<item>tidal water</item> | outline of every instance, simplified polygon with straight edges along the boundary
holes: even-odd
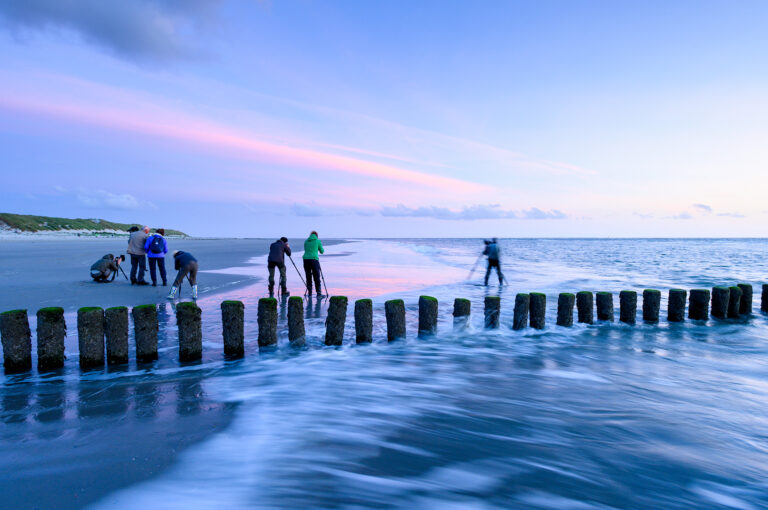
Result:
[[[255,304],[265,291],[264,282],[203,299],[204,358],[200,363],[179,365],[173,306],[161,306],[160,359],[154,365],[79,373],[73,316],[67,341],[67,368],[59,373],[3,376],[0,446],[0,507],[19,508],[323,508],[572,508],[768,508],[768,318],[759,312],[760,286],[768,273],[767,240],[636,240],[502,240],[503,268],[508,285],[482,286],[483,262],[468,280],[483,245],[479,240],[360,241],[337,245],[322,262],[330,293],[350,296],[345,346],[323,346],[326,300],[306,301],[307,345],[301,349],[288,346],[284,302],[280,303],[279,346],[259,351],[256,341]],[[617,311],[619,290],[662,289],[662,317],[666,316],[666,290],[743,283],[755,285],[754,314],[740,320],[626,325],[617,323],[555,327],[557,293],[584,290],[614,292]],[[246,357],[232,362],[223,359],[219,301],[238,298],[246,302]],[[547,328],[542,330],[511,331],[514,294],[533,291],[547,293]],[[382,303],[395,296],[406,300],[408,339],[387,344]],[[374,297],[374,344],[354,345],[353,298]],[[423,293],[440,299],[439,333],[432,339],[417,339],[417,299]],[[502,298],[502,327],[492,332],[482,329],[482,297],[499,294]],[[455,297],[472,299],[471,330],[454,334],[450,311]],[[245,275],[264,273],[261,259],[230,270]],[[289,266],[292,288],[298,289],[296,272]]]

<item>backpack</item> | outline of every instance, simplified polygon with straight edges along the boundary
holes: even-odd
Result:
[[[149,251],[154,254],[160,254],[164,252],[164,247],[163,238],[159,236],[155,235],[150,243]]]

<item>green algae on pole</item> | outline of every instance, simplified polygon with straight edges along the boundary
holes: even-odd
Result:
[[[64,310],[60,307],[48,307],[37,310],[37,339],[38,371],[45,371],[55,370],[63,367],[65,358],[65,346],[64,341],[66,334],[66,325],[64,317]]]
[[[546,301],[546,295],[542,293],[533,292],[529,294],[530,298],[529,313],[530,311],[530,326],[535,329],[544,329],[545,325]]]
[[[596,295],[597,320],[602,321],[608,321],[613,322],[614,318],[614,311],[612,295],[610,292],[597,292]]]
[[[372,321],[373,311],[372,299],[359,299],[355,301],[354,315],[355,327],[356,343],[360,344],[372,342],[372,331],[373,325]]]
[[[405,309],[403,299],[393,299],[385,302],[385,313],[387,329],[387,337],[389,342],[406,338]]]
[[[306,339],[304,316],[303,298],[299,296],[291,296],[288,300],[288,309],[287,313],[288,329],[288,334],[289,342],[295,346],[301,346],[305,345]]]
[[[515,300],[512,330],[521,330],[528,326],[530,304],[530,295],[526,293],[517,293],[515,299]]]
[[[104,312],[102,308],[96,307],[83,307],[78,310],[77,315],[78,344],[79,352],[79,362],[81,369],[86,369],[98,367],[103,367],[105,360],[104,319]]]
[[[431,296],[420,296],[418,304],[419,312],[418,337],[421,338],[425,338],[436,335],[437,330],[438,308],[438,300]]]
[[[689,296],[689,319],[694,320],[707,320],[709,317],[709,313],[710,289],[691,289]]]
[[[668,322],[683,322],[685,318],[685,312],[687,295],[687,291],[683,289],[670,289],[668,296]]]
[[[346,296],[332,296],[329,300],[329,304],[327,316],[325,323],[326,327],[325,345],[342,345],[344,334],[347,308],[348,304],[348,300]]]
[[[158,336],[159,324],[158,319],[157,306],[152,304],[133,306],[131,313],[134,325],[134,333],[136,348],[136,358],[139,363],[143,363],[150,362],[158,358]]]
[[[637,291],[624,290],[619,293],[620,305],[620,322],[632,325],[636,323],[637,297]]]
[[[484,327],[490,329],[495,329],[499,327],[500,319],[500,296],[486,296],[484,300]]]
[[[728,306],[730,295],[730,291],[729,287],[723,286],[716,286],[712,288],[711,301],[711,313],[712,317],[720,319],[726,318],[728,310]]]
[[[179,303],[176,307],[176,314],[178,330],[179,352],[179,360],[183,362],[200,360],[202,357],[202,337],[201,310],[194,301]]]
[[[6,373],[17,373],[31,370],[32,364],[31,352],[32,348],[31,337],[31,332],[29,324],[27,310],[13,310],[0,313],[0,336],[2,340],[4,363],[4,369]]]
[[[258,328],[258,343],[259,347],[265,347],[277,344],[278,303],[276,298],[260,298],[258,302],[257,316]]]
[[[752,315],[753,289],[752,284],[740,283],[738,285],[742,292],[742,296],[740,302],[740,308],[739,313],[742,315]]]
[[[742,296],[742,289],[738,286],[733,286],[729,288],[729,298],[727,314],[727,318],[740,318],[740,308]]]
[[[592,292],[588,291],[581,291],[576,294],[577,312],[577,319],[579,323],[593,324],[594,319],[594,297]]]
[[[559,293],[558,300],[557,319],[556,324],[559,326],[569,327],[573,325],[573,313],[576,295],[569,293]]]
[[[129,360],[128,346],[129,328],[128,308],[124,306],[107,308],[104,313],[105,319],[105,332],[106,342],[107,364],[110,365],[127,364]]]
[[[471,311],[471,303],[469,299],[461,298],[454,299],[453,318],[454,330],[461,331],[465,330],[467,328]]]
[[[222,330],[225,356],[231,358],[235,358],[244,356],[244,305],[242,301],[234,300],[227,300],[222,302],[220,306],[222,317]]]
[[[643,311],[643,322],[654,323],[659,322],[660,307],[661,299],[661,291],[654,289],[645,289],[642,294],[643,302],[642,313]]]

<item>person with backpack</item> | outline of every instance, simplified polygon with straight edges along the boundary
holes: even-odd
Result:
[[[119,265],[126,259],[123,255],[115,258],[113,254],[107,254],[92,265],[90,269],[90,275],[97,283],[105,283],[113,281],[115,278],[119,269]]]
[[[159,270],[162,282],[162,286],[167,286],[167,281],[165,263],[165,256],[168,252],[167,243],[164,237],[165,231],[163,228],[158,228],[156,233],[149,237],[145,243],[144,250],[146,251],[149,263],[149,270],[152,283],[152,286],[157,286],[157,281],[156,268],[159,268]]]
[[[196,275],[198,270],[198,263],[196,258],[189,253],[177,250],[173,252],[175,268],[178,272],[167,299],[174,299],[183,282],[184,278],[187,277],[192,288],[192,297],[195,301],[198,296],[198,288],[196,279]]]
[[[268,257],[268,272],[269,276],[268,283],[268,289],[270,296],[273,294],[275,281],[275,268],[279,268],[281,292],[285,296],[291,295],[287,289],[287,281],[286,268],[284,260],[285,255],[291,256],[291,250],[286,237],[282,237],[270,245],[270,249]]]
[[[310,235],[304,243],[304,249],[303,262],[306,278],[307,291],[311,297],[312,291],[312,281],[314,280],[317,296],[322,296],[321,277],[321,269],[319,261],[319,254],[324,254],[324,249],[316,231],[312,231]]]
[[[130,257],[131,265],[130,278],[131,284],[144,285],[148,285],[144,277],[146,269],[146,253],[144,249],[145,242],[149,236],[150,229],[147,225],[141,230],[134,226],[128,231],[130,232],[127,251]]]
[[[502,285],[504,277],[501,271],[500,264],[500,249],[498,245],[497,238],[493,238],[490,242],[487,242],[483,255],[487,255],[487,268],[485,276],[485,286],[489,285],[488,284],[489,277],[493,268],[495,268],[498,276],[499,285]]]

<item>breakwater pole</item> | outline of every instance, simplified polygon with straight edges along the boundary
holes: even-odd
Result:
[[[354,315],[355,327],[356,343],[372,343],[373,316],[373,305],[371,299],[360,299],[355,301]]]
[[[0,336],[2,343],[4,358],[4,369],[6,373],[16,373],[31,370],[32,364],[31,352],[32,348],[31,333],[28,318],[27,310],[13,310],[0,313]]]
[[[107,308],[104,313],[104,329],[106,340],[107,364],[112,365],[126,364],[129,360],[128,346],[129,342],[129,319],[128,308],[123,306]]]
[[[342,345],[343,341],[348,301],[347,297],[343,296],[332,296],[329,300],[328,312],[325,324],[326,326],[325,345],[333,345],[337,346]]]
[[[244,357],[244,305],[242,301],[232,300],[222,301],[220,306],[222,319],[222,330],[224,346],[224,355],[230,358]],[[290,302],[289,304],[289,316],[290,314]]]
[[[530,295],[526,293],[518,293],[515,298],[513,321],[512,330],[523,330],[527,325],[529,320],[530,300]]]
[[[453,319],[454,330],[459,331],[463,331],[467,328],[469,321],[471,310],[471,303],[469,299],[461,298],[457,298],[454,300]]]
[[[150,362],[158,358],[158,335],[159,325],[157,309],[156,305],[152,304],[135,306],[131,311],[134,325],[134,334],[136,346],[136,354],[137,362],[142,363]]]
[[[668,322],[680,322],[684,321],[687,296],[687,291],[682,289],[670,289],[668,297]]]
[[[500,322],[500,296],[486,296],[484,300],[484,327],[490,329],[498,329]]]
[[[57,307],[49,307],[38,310],[37,315],[37,340],[38,370],[42,372],[63,368],[65,357],[65,346],[64,341],[66,334],[66,326],[63,308]]]
[[[740,303],[740,315],[752,315],[753,289],[751,284],[740,283],[738,286],[742,290],[742,295]]]
[[[632,325],[636,324],[637,296],[637,291],[622,290],[619,295],[620,307],[620,322]]]
[[[303,298],[299,296],[291,296],[288,300],[288,309],[287,313],[288,329],[288,337],[291,344],[298,347],[305,345],[306,339],[304,320],[304,315]]]
[[[385,313],[387,329],[387,337],[389,342],[406,338],[405,312],[405,308],[403,300],[399,299],[385,301]]]
[[[530,298],[530,304],[529,308],[530,318],[530,326],[535,329],[544,329],[545,325],[546,301],[546,295],[542,293],[534,292],[529,294]]]
[[[643,305],[642,309],[643,315],[643,321],[649,323],[658,323],[659,319],[661,300],[661,291],[654,289],[645,289],[642,294],[643,300]]]
[[[102,308],[96,307],[83,307],[78,310],[77,315],[78,345],[80,354],[79,359],[80,368],[85,369],[96,368],[104,365],[105,359],[105,353],[104,312]]]
[[[427,338],[435,335],[437,331],[438,311],[438,300],[431,296],[420,296],[418,304],[418,308],[419,312],[418,335],[419,338]]]
[[[761,303],[761,311],[767,313],[768,313],[768,284],[763,284],[762,286]]]
[[[576,294],[577,312],[577,319],[579,323],[593,324],[594,319],[594,297],[592,292],[588,291],[581,291]]]
[[[596,295],[597,321],[608,321],[613,322],[614,316],[613,298],[611,292],[597,292]]]
[[[573,313],[576,296],[571,293],[560,293],[558,297],[557,319],[556,323],[558,326],[569,327],[573,325]]]
[[[689,294],[689,319],[694,320],[707,320],[709,317],[709,311],[710,293],[709,289],[692,289]]]
[[[727,315],[730,295],[730,288],[723,286],[716,286],[712,288],[711,299],[711,314],[713,318],[721,319],[725,319]]]
[[[266,347],[278,344],[277,343],[278,302],[276,298],[260,298],[258,302],[257,314],[258,330],[258,343],[259,347]]]
[[[201,310],[195,302],[182,302],[177,305],[176,310],[176,314],[178,330],[179,350],[179,360],[183,362],[196,361],[202,359],[202,339]]]
[[[742,289],[738,286],[733,286],[729,288],[729,299],[727,315],[728,318],[740,318],[740,310],[742,295]]]

